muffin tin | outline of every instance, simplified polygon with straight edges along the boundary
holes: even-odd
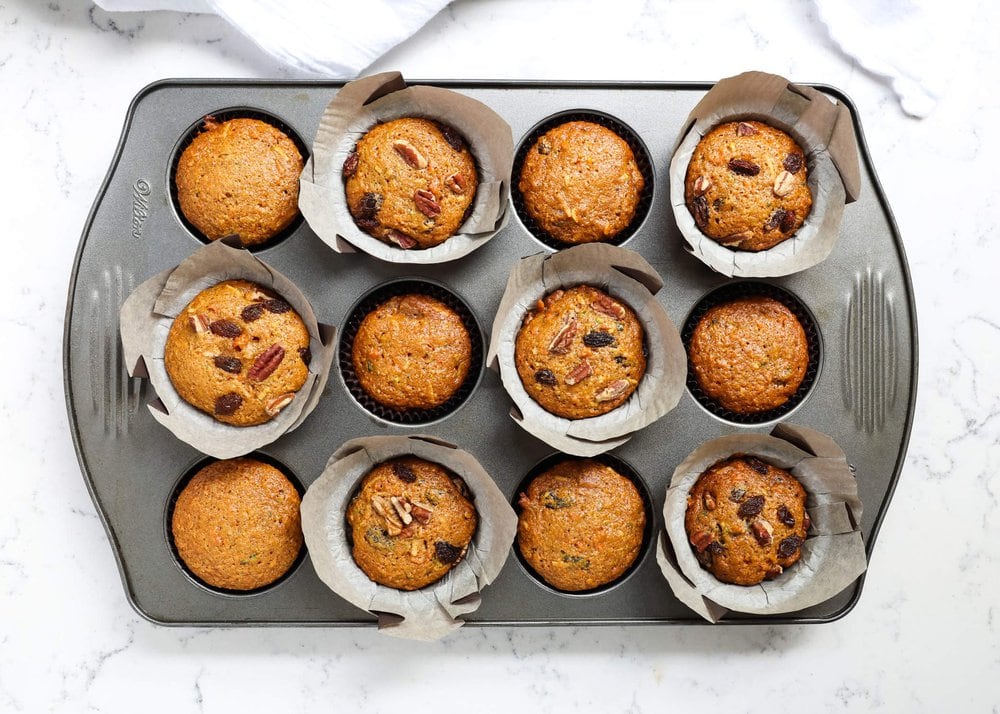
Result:
[[[170,193],[172,166],[187,134],[204,116],[238,108],[271,115],[309,142],[324,108],[342,84],[329,82],[210,81],[165,80],[143,89],[130,106],[121,140],[83,232],[69,288],[64,341],[65,390],[72,432],[85,479],[108,533],[130,603],[147,620],[170,625],[361,625],[375,620],[329,591],[306,561],[277,585],[246,596],[218,593],[195,584],[178,565],[162,524],[177,483],[202,456],[154,422],[145,405],[153,396],[144,380],[128,378],[118,338],[117,317],[122,300],[144,279],[178,264],[201,244],[179,220]],[[839,242],[826,262],[803,272],[766,282],[793,294],[814,317],[823,345],[822,369],[792,416],[795,422],[826,432],[843,447],[856,471],[865,511],[861,525],[869,557],[900,472],[912,423],[917,365],[915,307],[902,243],[868,156],[856,110],[837,89],[819,89],[850,107],[862,154],[862,196],[845,210]],[[627,246],[643,255],[662,275],[666,284],[657,296],[675,324],[682,325],[701,299],[730,280],[711,271],[686,252],[669,204],[667,177],[672,150],[688,112],[712,85],[705,83],[424,82],[463,92],[489,105],[510,123],[517,143],[551,116],[584,110],[605,114],[635,131],[651,156],[653,181],[649,213]],[[331,453],[350,438],[367,435],[428,433],[471,451],[510,499],[528,472],[552,450],[520,429],[507,414],[511,404],[496,373],[486,370],[461,409],[431,423],[414,426],[392,424],[362,409],[342,380],[330,380],[314,413],[297,429],[270,445],[266,451],[306,487],[318,476]],[[334,254],[303,221],[283,240],[255,253],[297,283],[312,303],[320,323],[343,326],[356,301],[380,285],[402,277],[439,283],[462,297],[483,327],[492,320],[513,262],[544,249],[519,220],[512,220],[498,237],[462,259],[441,265],[392,265],[361,254]],[[580,598],[539,585],[511,554],[499,578],[483,592],[482,607],[465,618],[470,625],[700,623],[704,621],[673,597],[655,561],[652,539],[633,572],[614,587]],[[663,493],[675,466],[698,445],[720,435],[741,431],[767,432],[774,423],[738,426],[708,412],[688,392],[676,408],[613,453],[633,467],[653,497],[654,533],[661,532]],[[827,622],[847,614],[860,598],[864,578],[819,606],[773,618],[730,614],[723,623]]]

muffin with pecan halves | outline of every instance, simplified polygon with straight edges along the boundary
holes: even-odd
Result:
[[[456,233],[469,215],[478,184],[475,160],[464,139],[454,128],[428,119],[406,117],[375,125],[359,141],[344,163],[343,172],[348,207],[358,227],[381,241],[406,249],[426,249],[440,244]]]
[[[605,414],[627,401],[637,387],[646,369],[644,330],[635,312],[628,306],[601,290],[587,285],[555,290],[537,303],[537,307],[527,313],[515,340],[515,365],[525,390],[541,406],[552,414],[570,419],[580,419]]]
[[[200,292],[176,317],[169,331],[165,347],[164,362],[170,381],[182,399],[221,422],[237,426],[251,426],[267,422],[292,402],[307,379],[310,354],[310,337],[301,317],[279,296],[257,284],[244,280],[227,280]]]

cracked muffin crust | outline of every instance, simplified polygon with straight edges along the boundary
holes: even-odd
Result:
[[[627,401],[637,387],[646,369],[644,331],[635,313],[631,308],[597,288],[583,285],[551,292],[526,314],[515,341],[515,365],[525,390],[541,406],[552,414],[572,420],[602,415],[611,411]]]
[[[594,589],[617,579],[634,563],[640,552],[646,521],[643,499],[635,485],[609,466],[594,460],[566,459],[536,477],[518,499],[519,509],[517,543],[522,556],[547,583],[561,590],[574,592]]]
[[[171,520],[171,531],[179,557],[189,570],[208,585],[224,589],[245,591],[258,589],[274,582],[284,575],[295,562],[303,544],[299,513],[300,497],[294,485],[275,467],[251,458],[236,458],[212,463],[199,471],[182,490],[175,503]]]
[[[685,528],[692,548],[701,565],[722,582],[739,585],[754,585],[777,576],[798,561],[810,526],[810,519],[805,509],[806,493],[801,484],[788,472],[751,455],[736,455],[712,466],[700,476],[688,494],[685,518]]]
[[[685,180],[685,202],[696,224],[703,234],[731,249],[756,252],[769,249],[794,235],[809,215],[813,202],[807,179],[806,157],[797,143],[785,132],[761,122],[748,120],[723,124],[713,129],[702,138],[691,157]]]
[[[478,177],[474,158],[462,136],[453,127],[423,118],[406,117],[375,125],[360,139],[342,167],[348,207],[358,227],[375,238],[403,249],[427,249],[442,243],[457,232],[468,216],[478,185]]]
[[[805,378],[809,362],[808,340],[802,324],[789,308],[774,298],[760,296],[741,298],[709,308],[693,330],[688,350],[690,366],[698,384],[706,395],[731,411],[743,415],[755,414],[780,407],[794,395]]]
[[[527,213],[544,231],[557,240],[574,244],[611,239],[628,227],[634,218],[645,184],[645,180],[629,144],[612,130],[593,122],[571,121],[550,129],[537,139],[525,156],[518,184]]]
[[[402,590],[415,590],[436,582],[457,565],[465,554],[476,530],[478,517],[465,483],[438,464],[414,457],[401,457],[379,464],[366,474],[357,493],[348,505],[346,516],[352,539],[352,555],[357,565],[375,583]]]
[[[236,426],[251,426],[267,422],[293,401],[308,377],[310,336],[301,318],[281,297],[257,284],[244,280],[226,280],[199,293],[173,321],[165,345],[164,364],[172,384],[182,399],[221,422]]]
[[[259,119],[236,118],[221,122],[207,116],[203,129],[184,150],[179,158],[175,178],[179,207],[185,218],[211,241],[236,233],[246,247],[263,244],[290,225],[298,215],[299,176],[303,168],[303,158],[295,142],[279,129]]]
[[[364,317],[357,331],[352,348],[352,363],[359,383],[364,392],[386,407],[402,410],[415,409],[430,409],[444,404],[461,388],[469,373],[472,356],[472,342],[468,331],[460,316],[443,302],[428,295],[415,293],[390,298]]]

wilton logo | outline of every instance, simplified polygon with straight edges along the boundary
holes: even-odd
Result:
[[[149,182],[144,179],[138,179],[134,184],[132,188],[132,225],[131,236],[136,239],[142,238],[142,231],[144,223],[149,214],[149,210],[150,202],[148,198],[151,190]]]

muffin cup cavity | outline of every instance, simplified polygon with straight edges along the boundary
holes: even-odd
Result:
[[[770,434],[743,434],[724,436],[702,444],[676,467],[667,490],[663,508],[664,530],[657,539],[657,561],[675,596],[707,621],[718,622],[729,610],[757,614],[775,614],[797,611],[820,603],[838,594],[854,582],[867,569],[867,557],[860,527],[862,508],[857,481],[842,449],[827,435],[805,427],[783,423],[776,426]],[[737,454],[751,455],[790,472],[803,486],[807,494],[806,508],[811,524],[798,561],[775,578],[753,586],[732,585],[721,582],[701,566],[693,551],[684,525],[688,493],[704,471],[714,464]]]
[[[485,104],[454,91],[430,86],[407,86],[400,72],[386,72],[349,82],[337,93],[321,117],[314,141],[312,158],[307,162],[301,176],[299,206],[308,223],[320,239],[336,252],[364,252],[386,262],[425,264],[443,263],[463,257],[493,238],[509,221],[508,200],[514,137],[507,122]],[[479,184],[468,216],[456,233],[437,245],[426,249],[407,249],[383,242],[360,229],[348,208],[343,178],[343,165],[360,139],[374,124],[404,117],[418,117],[440,122],[455,129],[466,141],[476,162]]]
[[[740,75],[720,80],[692,110],[684,123],[669,168],[670,200],[677,225],[689,251],[713,270],[730,277],[771,277],[791,274],[819,264],[830,254],[837,240],[845,203],[853,202],[861,191],[857,141],[851,128],[850,110],[844,104],[836,104],[816,89],[793,84],[781,77],[761,72],[747,72]],[[806,154],[809,187],[814,201],[809,216],[795,234],[770,249],[758,252],[732,250],[703,234],[698,228],[685,202],[685,178],[692,155],[700,139],[718,124],[747,119],[757,120],[789,133]]]
[[[557,595],[570,598],[589,598],[606,593],[620,586],[638,570],[646,556],[653,539],[655,516],[651,494],[644,480],[630,464],[615,455],[604,453],[591,457],[596,461],[610,467],[635,485],[642,499],[646,522],[641,546],[635,559],[623,573],[612,581],[591,589],[582,591],[566,591],[553,586],[534,570],[524,557],[516,540],[513,549],[520,565],[536,584],[541,588]],[[511,497],[511,504],[515,512],[520,515],[521,510],[518,504],[519,495],[526,491],[532,481],[538,476],[559,463],[568,460],[582,460],[581,458],[561,453],[553,453],[533,466],[518,485]]]
[[[719,419],[732,424],[747,426],[754,426],[776,421],[790,414],[804,402],[818,379],[822,363],[822,338],[816,319],[801,300],[787,290],[768,283],[756,281],[739,281],[724,285],[707,294],[694,306],[683,326],[681,336],[686,353],[690,351],[690,343],[695,327],[709,309],[736,299],[752,297],[766,297],[774,299],[788,308],[796,317],[805,331],[808,348],[808,364],[805,376],[795,393],[783,404],[777,408],[750,414],[744,414],[732,411],[707,395],[699,384],[694,370],[689,362],[687,374],[687,388],[696,401],[711,414]]]
[[[472,310],[464,300],[444,286],[426,279],[401,278],[376,287],[363,296],[350,310],[342,327],[338,355],[340,372],[349,393],[359,405],[377,419],[403,426],[422,426],[444,419],[460,408],[474,392],[482,376],[484,359],[484,339],[482,330]],[[362,387],[354,369],[352,354],[355,338],[362,322],[367,315],[388,299],[408,294],[426,295],[440,301],[458,315],[469,335],[471,344],[470,367],[464,382],[446,402],[434,408],[401,410],[382,404],[369,395]]]
[[[571,121],[584,121],[599,125],[612,131],[625,141],[631,149],[644,180],[644,187],[640,195],[634,216],[626,228],[610,238],[596,242],[618,246],[625,244],[637,233],[648,215],[653,199],[655,176],[652,160],[646,145],[635,131],[622,121],[608,114],[594,110],[576,109],[549,116],[533,127],[521,140],[514,155],[511,188],[511,199],[519,219],[532,236],[546,247],[556,251],[571,247],[575,244],[562,241],[549,234],[532,218],[525,205],[523,195],[518,187],[525,158],[538,139],[549,130]]]
[[[276,115],[249,107],[231,107],[218,110],[200,118],[183,133],[171,153],[166,184],[168,188],[170,200],[176,219],[196,240],[204,244],[208,244],[213,242],[186,218],[180,206],[175,177],[180,158],[184,151],[203,130],[207,118],[211,117],[220,123],[236,118],[254,119],[264,122],[280,130],[295,144],[304,162],[309,161],[310,153],[308,147],[296,130]],[[254,253],[261,252],[276,247],[297,232],[304,223],[304,218],[300,209],[290,224],[263,243],[244,247]]]
[[[235,598],[243,598],[258,595],[272,591],[294,576],[306,558],[307,549],[304,542],[296,558],[283,575],[267,585],[251,590],[237,590],[222,588],[208,584],[191,571],[181,558],[175,544],[172,529],[173,512],[179,495],[197,473],[218,460],[210,457],[197,461],[184,471],[176,481],[164,510],[164,537],[175,564],[193,585],[216,595]],[[254,452],[245,457],[265,463],[279,470],[295,488],[300,498],[304,496],[306,489],[293,471],[280,461],[266,453]]]
[[[335,350],[335,328],[319,323],[307,298],[292,281],[244,249],[233,247],[226,238],[202,247],[174,268],[166,270],[143,283],[129,295],[120,309],[119,326],[125,365],[130,376],[148,378],[157,396],[148,406],[151,415],[178,438],[203,453],[221,459],[243,455],[267,445],[300,425],[317,405],[328,378]],[[305,383],[270,421],[254,426],[232,426],[221,422],[184,401],[176,391],[165,369],[164,356],[166,339],[174,320],[201,290],[228,279],[243,279],[255,282],[281,296],[301,317],[309,333],[311,358]]]
[[[507,500],[490,476],[472,455],[456,446],[427,435],[410,436],[377,436],[354,439],[341,446],[330,458],[323,472],[307,491],[301,509],[304,538],[317,574],[329,588],[352,604],[376,616],[380,632],[402,638],[435,641],[462,626],[461,615],[475,611],[480,606],[482,590],[497,577],[506,561],[516,533],[517,519]],[[345,515],[348,504],[365,475],[377,464],[402,456],[411,456],[436,463],[461,478],[470,492],[478,515],[478,527],[464,557],[441,579],[419,590],[405,591],[377,584],[370,579],[353,560]]]

